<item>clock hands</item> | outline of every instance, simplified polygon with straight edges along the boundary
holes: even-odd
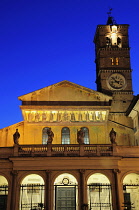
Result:
[[[125,84],[125,80],[124,76],[118,73],[114,73],[111,75],[110,76],[108,79],[108,84],[109,84],[111,88],[116,89],[118,89],[121,90],[119,89],[124,88],[126,83]]]

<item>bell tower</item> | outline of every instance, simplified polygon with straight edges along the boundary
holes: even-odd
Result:
[[[128,30],[129,24],[117,24],[111,15],[110,11],[106,25],[98,25],[96,31],[95,38],[94,38],[96,58],[95,57],[96,67],[96,82],[98,91],[113,96],[112,111],[119,112],[125,112],[131,101],[133,97],[132,84],[131,72],[132,72],[130,64],[130,52],[128,36]]]

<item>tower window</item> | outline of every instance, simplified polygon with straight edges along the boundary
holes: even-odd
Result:
[[[116,65],[119,65],[119,58],[117,56],[115,59]]]
[[[62,144],[70,144],[70,129],[67,127],[63,127],[62,130]]]
[[[111,46],[111,39],[108,37],[106,37],[106,44],[107,46]]]
[[[114,58],[110,58],[111,60],[111,65],[114,65]]]
[[[111,65],[119,65],[119,58],[117,57],[113,57],[109,59],[111,59]]]
[[[121,47],[122,41],[121,43],[121,38],[119,36],[117,39],[117,43],[118,47]]]

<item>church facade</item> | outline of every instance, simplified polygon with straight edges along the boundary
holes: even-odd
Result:
[[[130,63],[130,52],[128,36],[128,24],[115,24],[110,16],[106,25],[98,25],[94,39],[96,55],[96,77],[97,91],[73,83],[66,80],[21,96],[18,99],[22,101],[21,110],[23,117],[23,121],[2,129],[0,131],[0,205],[3,210],[37,210],[41,209],[50,210],[110,210],[139,209],[139,120],[138,116],[139,106],[139,96],[133,96],[131,68]]]

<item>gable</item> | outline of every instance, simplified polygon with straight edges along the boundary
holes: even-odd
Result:
[[[111,97],[108,96],[99,92],[93,90],[76,84],[68,81],[63,81],[55,84],[41,89],[27,94],[19,97],[19,100],[24,101],[107,101],[111,100]]]

